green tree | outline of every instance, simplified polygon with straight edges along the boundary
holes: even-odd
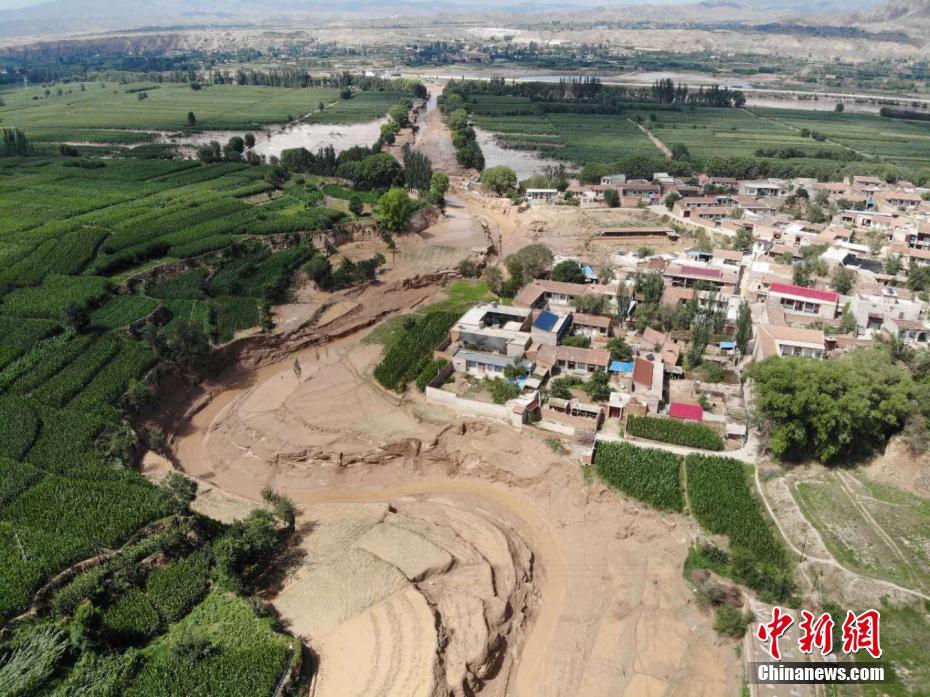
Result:
[[[599,402],[608,400],[611,392],[610,381],[608,373],[603,370],[596,370],[580,388],[585,392],[592,401]]]
[[[611,361],[623,361],[627,362],[633,360],[633,353],[632,349],[627,343],[623,337],[615,336],[610,339],[607,344],[607,350],[611,352]]]
[[[673,143],[670,148],[673,160],[689,160],[691,157],[688,147],[682,143]]]
[[[485,382],[495,404],[503,404],[510,400],[520,396],[522,392],[519,386],[506,380],[499,378],[484,381]]]
[[[528,375],[529,369],[521,360],[515,358],[512,363],[504,367],[503,375],[508,380],[518,380]]]
[[[117,423],[108,424],[98,436],[95,441],[96,451],[104,463],[119,466],[128,466],[131,462],[139,441],[136,433],[129,421],[123,420]]]
[[[849,293],[854,284],[856,276],[854,272],[842,266],[838,266],[833,273],[831,284],[834,290],[839,293],[845,295]]]
[[[388,109],[388,116],[402,128],[406,128],[409,124],[409,109],[403,104],[395,104]]]
[[[562,345],[570,347],[581,348],[590,348],[591,342],[591,338],[583,335],[574,335],[563,338]]]
[[[584,283],[585,276],[579,263],[572,260],[564,260],[553,267],[551,273],[552,280],[573,283]]]
[[[750,305],[744,300],[740,305],[736,326],[736,332],[735,341],[737,348],[741,355],[745,356],[748,352],[748,346],[752,336],[752,322]]]
[[[499,268],[495,266],[487,266],[484,270],[481,277],[484,282],[486,283],[490,291],[495,295],[500,296],[504,280],[501,272]]]
[[[381,196],[378,202],[380,224],[383,229],[392,233],[405,232],[416,207],[405,190],[401,188],[392,188]]]
[[[678,193],[673,191],[666,195],[663,201],[664,204],[669,211],[673,209],[677,201],[679,201],[682,197]]]
[[[580,295],[574,298],[573,305],[576,311],[580,313],[595,315],[606,316],[611,314],[610,304],[607,296],[600,294],[592,295]]]
[[[198,121],[193,111],[189,111],[186,118],[187,127],[192,128],[197,127]]]
[[[502,196],[515,189],[517,185],[517,175],[511,168],[504,166],[489,167],[482,172],[480,180],[485,189],[496,193]]]
[[[754,242],[754,237],[751,229],[740,228],[736,233],[733,240],[733,249],[746,253],[750,252],[752,250]]]
[[[926,291],[930,288],[930,266],[924,265],[917,265],[913,265],[908,273],[907,287],[915,292]]]
[[[620,206],[620,199],[619,194],[616,189],[609,188],[604,191],[604,201],[606,205],[610,208],[616,208]]]
[[[545,276],[549,273],[553,260],[553,254],[546,245],[536,244],[530,244],[505,258],[505,264],[512,277],[517,278],[521,285]]]
[[[609,174],[608,168],[604,165],[599,163],[586,163],[581,169],[579,173],[579,182],[587,184],[599,184],[602,178]]]
[[[439,202],[443,201],[446,193],[448,192],[450,184],[449,177],[445,174],[441,172],[434,172],[430,180],[430,193],[435,200]]]
[[[913,388],[910,376],[895,365],[889,352],[877,349],[853,351],[842,359],[822,361],[799,357],[771,358],[750,367],[757,413],[772,450],[779,458],[796,459],[812,455],[824,463],[860,458],[883,446],[889,437],[903,426],[913,406],[910,398]]]
[[[206,366],[210,353],[210,346],[209,339],[203,330],[201,325],[186,319],[181,319],[157,331],[152,342],[157,353],[164,359],[174,363],[185,370],[200,371]]]
[[[351,213],[356,216],[361,216],[364,211],[364,204],[361,198],[357,195],[352,195],[349,201],[348,206]]]
[[[903,268],[903,265],[901,255],[897,254],[888,254],[884,260],[884,272],[895,277]]]
[[[359,162],[355,168],[353,182],[356,188],[362,190],[383,190],[403,184],[404,180],[402,167],[392,155],[385,153],[378,153],[368,156]]]
[[[246,132],[243,139],[244,141],[245,147],[249,148],[253,148],[256,143],[255,135],[251,132]]]
[[[65,307],[62,318],[62,322],[66,328],[76,332],[82,332],[90,325],[90,319],[87,313],[82,306],[75,302],[71,302]]]
[[[650,304],[659,305],[664,291],[664,281],[660,274],[652,272],[645,273],[637,273],[635,277],[634,292],[641,299],[644,304]]]

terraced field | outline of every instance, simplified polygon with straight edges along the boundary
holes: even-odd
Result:
[[[110,133],[94,134],[95,129],[177,130],[186,127],[187,112],[194,111],[201,129],[244,129],[270,123],[278,123],[315,110],[319,102],[328,104],[338,99],[338,90],[334,88],[288,88],[222,85],[205,86],[199,90],[193,90],[186,84],[174,83],[146,84],[93,83],[63,85],[61,95],[56,86],[47,91],[40,86],[1,90],[0,95],[6,105],[0,108],[0,123],[6,127],[20,127],[31,137],[36,130],[38,139],[109,142]],[[140,99],[138,94],[146,94],[148,98]]]

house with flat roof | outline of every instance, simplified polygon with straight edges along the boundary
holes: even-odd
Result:
[[[926,318],[926,304],[915,299],[911,291],[905,288],[897,288],[890,286],[869,289],[858,290],[852,294],[849,305],[850,311],[856,319],[858,329],[863,332],[882,329],[887,320],[922,322]]]
[[[883,329],[891,336],[900,340],[909,345],[918,345],[925,348],[930,340],[930,324],[922,320],[911,320],[891,318],[886,318],[883,325]]]
[[[739,194],[756,198],[771,197],[781,197],[787,195],[788,191],[787,185],[783,180],[777,179],[768,179],[764,180],[748,180],[739,182]]]
[[[542,310],[534,313],[535,317],[532,323],[530,333],[534,344],[556,346],[569,331],[572,324],[572,315],[555,313],[548,310]]]
[[[531,342],[530,326],[532,313],[529,309],[502,305],[495,303],[481,303],[467,310],[450,330],[450,339],[469,349],[502,355],[511,358],[521,358]]]
[[[550,204],[554,203],[559,194],[557,189],[528,188],[525,192],[525,196],[530,205]]]

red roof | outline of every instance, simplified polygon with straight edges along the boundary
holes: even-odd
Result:
[[[650,361],[637,357],[635,360],[633,378],[634,383],[642,385],[646,387],[651,387],[653,379],[654,367]]]
[[[712,278],[719,278],[722,276],[722,272],[718,270],[692,266],[688,265],[682,265],[680,268],[681,273]]]
[[[700,405],[696,405],[683,403],[674,403],[670,403],[669,412],[670,417],[684,420],[703,421],[703,409]]]
[[[840,297],[836,292],[822,290],[789,284],[773,283],[770,288],[770,292],[778,293],[828,302],[837,302]]]

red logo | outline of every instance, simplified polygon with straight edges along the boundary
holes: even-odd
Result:
[[[854,654],[864,650],[877,660],[883,654],[880,645],[880,612],[871,608],[857,615],[852,611],[847,611],[845,620],[842,625],[842,652],[846,654]],[[815,614],[806,610],[801,610],[801,619],[798,623],[800,635],[798,642],[799,649],[802,654],[812,654],[815,649],[825,656],[833,652],[833,633],[835,622],[829,613]],[[776,606],[772,610],[771,620],[758,625],[756,635],[759,640],[767,643],[766,650],[775,661],[781,660],[779,641],[794,623],[795,619],[780,607]]]
[[[842,627],[843,637],[843,653],[855,653],[861,650],[866,650],[873,658],[878,659],[882,654],[879,632],[880,614],[878,610],[870,609],[857,616],[851,611],[847,611],[847,615]]]
[[[818,649],[822,655],[826,656],[833,651],[833,634],[834,622],[829,613],[824,613],[815,619],[815,615],[804,609],[801,613],[803,619],[799,624],[802,634],[799,640],[800,653],[811,654],[814,648]]]
[[[774,660],[780,660],[781,656],[778,641],[793,623],[794,619],[779,607],[775,606],[772,612],[772,620],[768,623],[758,625],[757,636],[761,642],[768,641],[769,645],[766,649]]]

